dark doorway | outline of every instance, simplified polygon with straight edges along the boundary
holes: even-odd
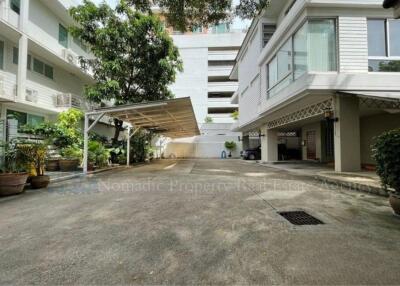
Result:
[[[316,160],[316,131],[308,131],[306,132],[307,144],[307,159],[310,160]]]

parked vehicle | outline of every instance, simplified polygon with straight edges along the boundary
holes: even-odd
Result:
[[[244,160],[260,160],[261,158],[261,146],[258,146],[260,147],[245,150],[242,152],[242,156]]]

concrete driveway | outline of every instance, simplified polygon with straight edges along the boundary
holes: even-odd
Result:
[[[197,160],[175,161],[168,160],[117,172],[104,173],[85,179],[78,179],[54,185],[47,190],[29,191],[22,195],[0,199],[0,284],[237,284],[400,284],[400,220],[392,215],[386,199],[341,189],[280,171],[237,160]],[[312,226],[294,226],[280,216],[278,211],[305,210],[326,224]]]

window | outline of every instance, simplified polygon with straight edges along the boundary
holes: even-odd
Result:
[[[30,124],[28,125],[36,126],[44,122],[45,118],[42,116],[35,115],[17,111],[11,110],[7,110],[7,118],[10,119],[16,119],[18,122],[18,128],[25,125]]]
[[[18,65],[18,62],[19,52],[18,48],[14,47],[13,48],[13,63],[17,65]]]
[[[4,42],[2,41],[0,41],[0,69],[4,69]]]
[[[34,58],[33,61],[33,69],[34,71],[43,75],[47,77],[48,78],[53,79],[53,67],[44,63],[36,58]]]
[[[10,119],[14,119],[18,121],[18,128],[22,126],[27,124],[27,114],[22,112],[11,110],[7,110],[7,118]]]
[[[44,74],[44,63],[41,61],[35,58],[34,57],[33,66],[33,70],[38,73],[43,74]]]
[[[334,19],[310,19],[281,47],[275,56],[267,66],[268,77],[268,98],[274,96],[281,90],[290,84],[294,80],[296,80],[308,71],[315,72],[328,72],[337,70],[336,26]]]
[[[296,80],[300,77],[307,72],[307,60],[308,56],[307,41],[307,25],[303,25],[293,37],[294,53],[294,79]]]
[[[276,29],[276,26],[271,24],[263,24],[263,48],[267,44],[273,35]]]
[[[400,39],[398,35],[400,34],[400,20],[384,19],[368,19],[368,44],[369,66],[369,72],[400,72],[400,60],[397,58],[400,57]]]
[[[17,65],[18,65],[19,57],[19,49],[15,47],[13,47],[13,63]],[[31,67],[32,59],[31,55],[28,54],[27,59],[27,69],[30,70],[31,70]]]
[[[10,0],[10,6],[11,10],[18,14],[20,14],[20,0]]]
[[[27,124],[28,124],[32,126],[36,126],[44,122],[45,120],[46,119],[42,116],[39,116],[31,114],[27,114]]]
[[[224,33],[229,32],[230,28],[229,24],[227,23],[221,23],[223,24],[218,24],[213,26],[212,29],[212,33]]]
[[[88,48],[87,47],[80,38],[74,37],[73,40],[76,45],[80,47],[83,51],[87,52]]]
[[[49,78],[52,79],[53,79],[53,67],[50,66],[45,64],[44,67],[44,75]]]
[[[27,59],[27,69],[30,70],[31,70],[32,60],[32,56],[28,54]]]
[[[203,27],[201,26],[197,26],[199,27],[193,27],[192,32],[195,33],[202,33],[203,31]]]
[[[66,48],[68,48],[68,32],[66,28],[63,25],[59,24],[59,43]]]

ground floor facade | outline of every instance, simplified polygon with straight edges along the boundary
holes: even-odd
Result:
[[[331,164],[339,172],[349,172],[358,171],[364,168],[373,168],[374,164],[372,145],[375,137],[386,131],[400,128],[400,100],[381,93],[339,92],[330,95],[310,94],[290,103],[258,120],[256,126],[253,130],[259,130],[261,139],[262,161],[269,162],[292,160],[304,160],[320,162]]]

